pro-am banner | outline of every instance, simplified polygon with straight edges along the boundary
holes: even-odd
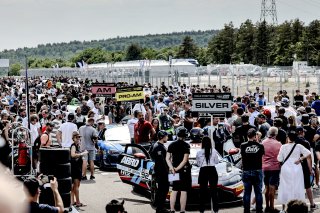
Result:
[[[115,96],[118,102],[119,101],[123,102],[130,101],[136,101],[142,99],[144,99],[144,95],[143,88],[142,86],[135,86],[133,87],[123,87],[117,88],[116,96]]]
[[[113,97],[115,95],[116,91],[116,84],[114,83],[92,83],[91,89],[92,93],[92,94],[96,94],[97,97]]]

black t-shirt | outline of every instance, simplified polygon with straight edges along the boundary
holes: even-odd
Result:
[[[281,118],[283,122],[282,125],[282,129],[286,131],[288,131],[288,121],[287,117],[286,117],[283,115],[279,116],[276,118]]]
[[[258,143],[258,142],[249,141],[242,144],[241,145],[241,152],[243,169],[244,171],[257,170],[261,170],[262,168],[262,157],[264,154],[264,147],[263,145]]]
[[[239,148],[241,143],[242,143],[248,140],[247,136],[248,130],[252,128],[256,130],[256,127],[252,125],[248,124],[249,125],[245,124],[247,125],[242,125],[236,128],[236,129],[233,135],[233,139],[235,144],[235,146]]]
[[[305,135],[305,139],[309,142],[310,146],[314,149],[315,147],[315,143],[313,141],[314,135],[316,134],[316,130],[309,125],[305,126],[302,127],[306,130]]]
[[[284,130],[279,128],[278,131],[278,135],[276,137],[276,141],[277,139],[280,143],[281,142],[282,145],[286,143],[287,138],[287,134],[285,130],[284,132]]]
[[[40,204],[35,202],[31,202],[30,204],[29,213],[59,213],[58,208],[44,204]]]
[[[166,161],[166,155],[167,151],[165,147],[162,143],[156,142],[151,148],[149,152],[153,161],[155,162],[155,174],[157,177],[168,178],[168,167]]]
[[[168,148],[168,152],[172,154],[172,163],[173,167],[178,167],[179,165],[183,160],[185,154],[190,154],[190,145],[187,143],[181,140],[178,140],[171,143]],[[187,162],[186,166],[190,166],[189,162]]]

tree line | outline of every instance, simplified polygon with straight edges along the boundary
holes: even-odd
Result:
[[[277,65],[278,66],[292,66],[293,60],[304,61],[308,61],[309,65],[314,66],[320,66],[320,20],[314,20],[307,25],[298,19],[287,21],[277,26],[270,25],[265,22],[259,22],[254,24],[251,20],[246,20],[239,28],[235,28],[232,22],[225,24],[224,28],[218,31],[214,30],[206,31],[197,31],[177,33],[140,36],[135,36],[87,42],[75,42],[55,44],[40,45],[36,48],[27,48],[0,52],[0,58],[9,58],[15,60],[19,63],[27,52],[30,57],[29,64],[29,68],[47,67],[47,68],[57,64],[61,67],[66,66],[76,67],[78,62],[84,60],[87,64],[100,63],[109,63],[128,60],[155,59],[159,59],[168,60],[169,56],[176,58],[194,58],[198,60],[201,65],[213,64],[250,63],[265,66]]]

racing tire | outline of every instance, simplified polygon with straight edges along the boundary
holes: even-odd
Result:
[[[61,179],[71,177],[71,165],[70,163],[54,165],[50,165],[42,163],[40,163],[40,173],[41,173],[45,175],[54,175],[57,179]]]
[[[70,150],[66,148],[67,149],[61,148],[48,148],[50,149],[45,148],[41,148],[39,152],[39,161],[43,163],[48,165],[57,164],[62,164],[69,163],[71,159]]]
[[[71,207],[71,194],[70,192],[68,193],[60,193],[64,206],[64,208],[68,208]]]
[[[66,193],[70,193],[72,189],[72,178],[70,177],[62,179],[57,179],[58,185],[58,190],[60,194]]]

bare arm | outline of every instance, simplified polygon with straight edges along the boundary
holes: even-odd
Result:
[[[173,173],[175,173],[172,163],[172,153],[167,152],[166,159],[166,161],[170,171]]]
[[[58,208],[58,212],[61,213],[65,212],[64,211],[64,205],[62,199],[58,190],[58,185],[57,180],[54,176],[54,180],[50,181],[51,187],[51,188],[53,192],[55,203],[55,207]]]
[[[59,144],[60,146],[62,143],[61,131],[58,130],[56,134],[57,141]]]
[[[312,174],[313,171],[312,166],[312,159],[310,154],[307,158],[308,166],[310,173]]]
[[[179,166],[175,168],[175,171],[178,171],[184,167],[188,161],[189,157],[189,154],[184,154],[184,157],[182,161],[179,165]]]

